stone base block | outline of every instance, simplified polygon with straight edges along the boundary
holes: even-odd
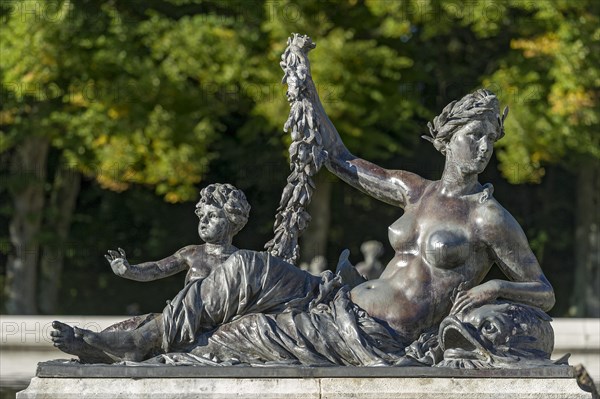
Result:
[[[243,367],[143,366],[51,366],[44,369],[43,363],[27,389],[17,394],[17,399],[102,399],[107,398],[144,399],[233,398],[279,399],[306,398],[339,399],[343,398],[446,399],[531,399],[535,398],[558,399],[591,399],[592,395],[580,388],[570,367],[517,370],[456,370],[421,368],[362,368],[348,367],[314,368],[272,367],[265,368]]]
[[[266,399],[327,398],[400,399],[404,398],[417,399],[536,399],[540,398],[553,399],[591,399],[592,395],[581,390],[574,379],[507,379],[407,378],[372,378],[274,379],[241,379],[237,378],[209,379],[172,378],[168,379],[119,379],[43,378],[35,377],[27,389],[17,394],[17,399],[100,399],[111,398],[134,399],[182,399],[202,397],[214,399],[247,398]]]

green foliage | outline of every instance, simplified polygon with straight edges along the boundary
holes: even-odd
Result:
[[[168,216],[149,226],[145,220],[156,209],[169,215],[175,208],[157,204],[154,194],[171,203],[194,200],[204,180],[229,181],[244,189],[253,203],[253,217],[240,238],[251,248],[260,248],[270,237],[275,207],[285,179],[288,137],[280,129],[289,111],[278,60],[292,31],[309,34],[318,45],[311,54],[312,72],[326,110],[352,152],[386,166],[410,169],[429,178],[438,178],[442,161],[427,143],[419,143],[419,136],[426,133],[426,124],[448,103],[482,86],[492,89],[511,109],[498,156],[500,170],[511,183],[540,182],[551,163],[573,168],[600,156],[598,121],[600,74],[600,3],[594,0],[564,1],[528,1],[516,0],[461,2],[450,0],[363,1],[143,0],[0,1],[0,89],[2,93],[0,116],[0,158],[9,154],[26,136],[41,135],[51,139],[52,155],[87,176],[73,227],[77,236],[102,236],[81,245],[106,248],[123,239],[123,246],[139,240],[138,261],[153,258],[176,248]],[[398,215],[396,210],[337,186],[333,194],[337,203],[348,202],[333,213],[334,224],[351,226],[345,231],[334,228],[330,237],[331,258],[335,258],[342,244],[357,249],[367,230],[380,229]],[[567,239],[545,225],[531,232],[538,255],[551,253],[550,245],[564,246]],[[67,256],[67,266],[88,270],[101,250],[97,247],[89,257]],[[128,212],[118,211],[120,201],[97,187],[119,192],[127,190]],[[99,231],[91,218],[97,213],[115,225],[114,231],[105,226]],[[81,204],[93,192],[99,204]],[[114,212],[123,220],[123,226],[108,220]],[[119,237],[118,231],[134,224],[139,226]],[[0,217],[7,222],[10,209],[4,205]],[[177,236],[194,241],[194,230],[186,237],[178,229]],[[102,289],[118,294],[104,281]],[[102,195],[109,199],[106,205],[100,205]],[[543,188],[548,196],[555,188]]]
[[[526,4],[515,1],[515,7],[525,8],[531,17],[519,27],[523,34],[511,40],[511,50],[498,69],[486,80],[486,84],[492,84],[513,95],[505,96],[504,101],[511,106],[511,117],[507,120],[506,129],[509,133],[499,144],[503,150],[499,155],[503,172],[509,181],[516,183],[527,181],[539,182],[544,173],[544,164],[562,162],[572,167],[576,167],[592,158],[600,159],[600,135],[598,135],[600,98],[598,92],[600,85],[600,3],[593,1],[571,2],[535,2]]]
[[[420,119],[430,115],[418,97],[409,96],[401,89],[402,81],[416,79],[412,69],[414,62],[406,50],[381,39],[379,21],[367,5],[351,2],[304,2],[282,1],[274,9],[272,4],[267,3],[270,17],[263,25],[271,49],[267,61],[275,66],[290,32],[304,32],[316,39],[317,47],[311,54],[312,74],[325,109],[350,149],[357,154],[372,159],[382,159],[401,154],[414,147]],[[256,110],[276,127],[281,126],[282,116],[287,114],[288,107],[282,94],[276,98],[257,103]],[[275,82],[280,81],[281,71],[265,65],[264,70],[269,72],[268,81]]]
[[[131,183],[152,185],[169,202],[194,199],[197,185],[203,177],[209,162],[214,156],[208,147],[224,128],[220,118],[238,110],[237,102],[215,99],[210,90],[218,91],[227,84],[239,84],[246,57],[243,45],[234,43],[243,32],[233,31],[231,18],[219,18],[203,15],[172,20],[169,15],[148,8],[139,16],[136,1],[117,9],[112,2],[69,2],[26,1],[22,3],[13,2],[0,34],[2,39],[2,88],[8,100],[2,113],[3,151],[29,134],[42,134],[51,138],[53,146],[62,150],[68,163],[99,182],[103,187],[118,191],[127,189]]]
[[[210,148],[237,115],[245,119],[232,134],[249,139],[261,134],[260,130],[277,131],[287,111],[277,60],[291,31],[307,32],[319,40],[312,59],[314,76],[327,110],[351,149],[362,156],[379,159],[411,150],[424,122],[456,92],[459,96],[481,84],[491,87],[512,110],[506,129],[511,132],[501,144],[500,161],[505,176],[512,181],[540,181],[544,163],[578,159],[581,155],[600,157],[597,131],[600,39],[597,1],[562,2],[482,1],[461,6],[453,1],[415,0],[403,2],[369,1],[328,2],[163,1],[140,2],[27,0],[22,2],[3,2],[2,57],[1,75],[4,105],[0,117],[3,152],[30,133],[51,136],[53,146],[65,151],[66,160],[108,189],[125,190],[132,183],[151,185],[169,201],[191,200],[211,161],[219,157]],[[435,102],[427,96],[437,91]]]

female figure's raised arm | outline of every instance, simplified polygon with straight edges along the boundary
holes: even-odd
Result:
[[[390,204],[404,208],[408,203],[420,196],[428,181],[413,173],[401,170],[388,170],[373,163],[357,157],[350,153],[342,141],[338,132],[324,110],[310,73],[310,66],[306,82],[308,94],[317,118],[324,147],[328,154],[326,165],[330,171],[352,186],[377,199]]]
[[[493,199],[477,218],[481,233],[484,241],[488,246],[497,264],[509,280],[492,280],[466,291],[459,292],[451,312],[456,313],[481,304],[500,298],[540,308],[545,311],[551,310],[555,302],[554,290],[542,271],[538,262],[530,247],[527,239],[522,229],[513,216]]]
[[[186,259],[182,256],[182,252],[187,248],[183,248],[175,253],[175,254],[158,261],[147,262],[131,266],[126,258],[126,254],[124,250],[119,247],[118,251],[110,250],[105,256],[110,264],[113,271],[116,275],[132,280],[145,282],[159,279],[173,275],[181,271],[185,270],[188,266]]]

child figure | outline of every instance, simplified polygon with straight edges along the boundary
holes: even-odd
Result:
[[[119,276],[138,281],[151,281],[170,276],[187,269],[184,291],[188,289],[193,283],[206,278],[214,268],[222,264],[238,250],[232,243],[232,239],[246,224],[249,216],[250,206],[243,192],[228,184],[212,184],[201,190],[195,213],[199,217],[198,234],[205,244],[186,246],[167,258],[161,260],[132,265],[127,261],[125,251],[119,248],[118,251],[109,250],[106,256],[114,273]],[[66,353],[77,355],[83,363],[112,363],[116,358],[98,348],[90,345],[82,339],[84,331],[54,320],[53,325],[54,330],[50,333],[54,346]],[[102,332],[137,331],[149,324],[157,324],[157,318],[161,315],[155,313],[134,317],[109,327]],[[179,295],[174,302],[178,302]]]
[[[114,273],[122,277],[138,281],[150,281],[167,277],[182,271],[188,269],[185,281],[186,285],[192,281],[206,278],[214,266],[222,264],[232,253],[238,250],[232,243],[232,239],[245,225],[248,219],[250,207],[242,191],[229,184],[211,184],[200,191],[200,199],[196,206],[195,214],[199,217],[198,234],[205,244],[187,246],[179,250],[174,254],[161,260],[132,265],[127,261],[125,251],[120,248],[116,251],[110,250],[105,257],[109,262]]]

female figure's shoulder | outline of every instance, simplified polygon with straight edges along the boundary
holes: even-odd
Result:
[[[418,201],[422,196],[426,189],[435,182],[427,179],[415,173],[404,170],[390,170],[387,177],[392,185],[398,187],[399,191],[402,195],[402,204],[408,206]]]
[[[479,196],[478,204],[474,211],[474,216],[472,220],[475,224],[483,241],[496,244],[500,241],[506,243],[509,241],[526,239],[523,230],[511,213],[507,210],[492,196],[493,188],[490,184],[485,184],[483,192]]]

